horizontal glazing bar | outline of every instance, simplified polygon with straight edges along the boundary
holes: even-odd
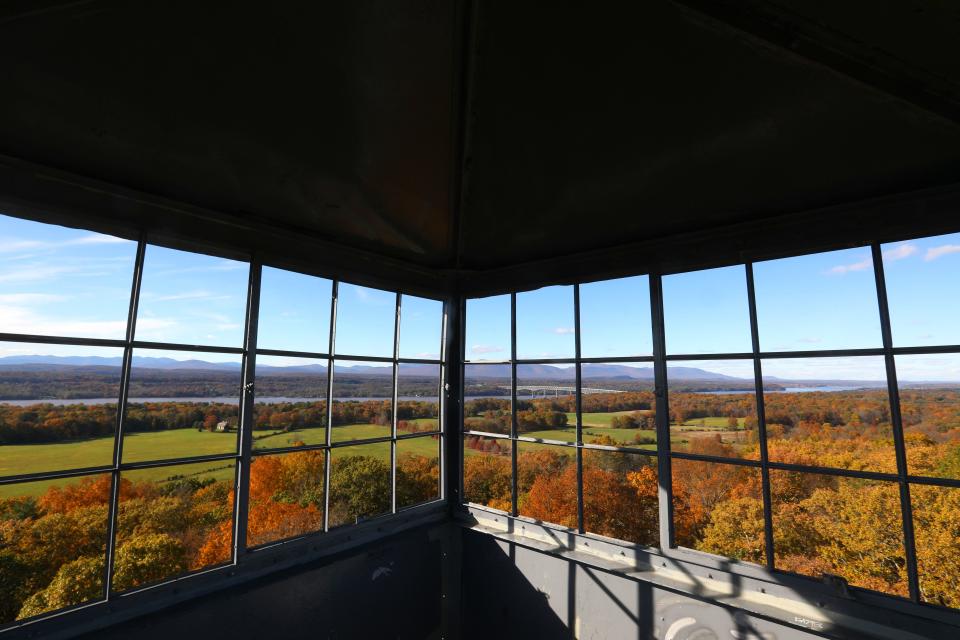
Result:
[[[0,341],[7,342],[42,343],[64,345],[89,346],[112,347],[123,347],[127,344],[121,339],[103,339],[87,338],[52,336],[42,336],[30,334],[0,333]]]
[[[618,356],[614,357],[586,357],[580,358],[579,362],[584,363],[612,363],[653,362],[653,356]]]
[[[390,357],[362,356],[348,355],[339,353],[331,356],[331,360],[351,361],[370,362],[393,363],[397,361],[394,358]]]
[[[441,365],[442,361],[438,359],[409,358],[401,357],[396,360],[400,364],[416,364]]]
[[[0,485],[21,483],[44,480],[63,479],[103,473],[109,473],[115,470],[112,466],[100,466],[98,467],[90,467],[65,471],[38,472],[0,477]]]
[[[232,354],[242,355],[245,350],[241,347],[223,347],[199,345],[138,341],[134,340],[130,345],[136,349],[148,349],[157,350],[195,352]]]
[[[172,459],[137,462],[123,463],[119,465],[118,470],[123,471],[127,471],[139,469],[156,468],[181,465],[186,464],[210,462],[231,460],[235,461],[240,459],[240,454],[218,454],[216,455],[189,457],[184,457]]]
[[[259,355],[303,358],[318,359],[325,359],[329,358],[329,354],[314,352],[307,352],[283,350],[259,348],[255,351]]]

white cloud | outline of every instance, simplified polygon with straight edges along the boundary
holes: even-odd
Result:
[[[475,345],[471,347],[471,353],[476,354],[484,354],[504,352],[504,348],[499,346],[483,345]]]
[[[31,250],[43,247],[46,244],[38,241],[23,240],[12,238],[4,238],[0,240],[0,253],[11,253],[26,250]]]
[[[64,301],[70,299],[66,296],[40,293],[17,293],[15,294],[0,294],[0,305],[12,305],[39,304]]]
[[[423,359],[439,359],[439,354],[435,353],[430,353],[425,352],[421,353],[417,353],[415,357]]]
[[[960,253],[960,245],[948,245],[950,244],[937,247],[929,248],[926,252],[924,259],[927,262],[935,260],[943,256],[955,253]]]
[[[570,327],[557,327],[552,330],[554,334],[563,335],[573,334],[575,331],[575,329]]]
[[[867,270],[872,267],[872,259],[868,257],[860,261],[854,263],[843,265],[838,265],[833,267],[827,271],[827,274],[832,275],[843,275],[850,272],[855,272]]]
[[[5,283],[28,282],[34,282],[53,279],[69,274],[75,273],[77,270],[71,267],[53,266],[40,267],[35,265],[25,265],[23,268],[9,269],[0,272],[0,282]]]
[[[59,244],[62,246],[67,246],[113,244],[133,243],[133,241],[112,236],[97,234],[89,234],[81,237],[65,241]]]
[[[149,296],[153,301],[169,301],[186,300],[205,299],[213,297],[210,292],[203,290],[196,290],[173,294],[153,297]]]
[[[883,260],[886,262],[890,262],[904,259],[916,253],[918,249],[917,246],[909,243],[905,243],[883,252]]]
[[[797,342],[805,344],[817,344],[822,342],[822,338],[818,337],[804,337],[797,340]]]

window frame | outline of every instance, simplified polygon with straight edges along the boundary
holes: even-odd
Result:
[[[65,613],[81,610],[94,611],[116,606],[121,599],[147,610],[156,594],[165,593],[174,600],[191,589],[177,586],[185,579],[195,580],[194,590],[210,589],[209,584],[239,582],[273,569],[276,561],[268,559],[283,550],[298,557],[297,549],[325,553],[317,541],[327,538],[331,547],[341,548],[346,541],[353,544],[382,536],[384,530],[407,527],[418,518],[433,512],[440,513],[447,500],[447,430],[448,322],[451,298],[411,294],[392,286],[384,289],[395,295],[393,351],[389,358],[335,354],[336,312],[340,278],[331,278],[330,321],[326,352],[304,352],[257,348],[261,275],[264,265],[291,271],[287,266],[264,263],[255,255],[188,249],[192,253],[243,261],[249,265],[242,346],[220,346],[137,340],[135,334],[147,246],[169,246],[143,232],[138,233],[124,337],[112,339],[8,333],[0,331],[0,342],[121,348],[123,352],[111,463],[98,466],[0,476],[0,485],[11,486],[45,480],[67,480],[102,474],[111,476],[103,589],[96,599],[0,625],[0,637],[15,634],[17,630],[56,618],[62,625]],[[231,559],[120,592],[113,589],[121,474],[132,471],[218,461],[235,464]],[[235,452],[229,453],[123,462],[124,425],[127,411],[134,351],[138,349],[234,355],[241,357],[238,436]],[[253,449],[256,355],[314,358],[327,361],[328,370],[326,387],[327,419],[325,442],[317,445]],[[323,524],[321,530],[247,547],[250,465],[255,457],[286,454],[309,450],[324,451]],[[392,369],[391,391],[393,406],[390,434],[379,438],[331,443],[331,426],[334,365],[337,360],[387,363]],[[330,459],[334,448],[382,442],[390,442],[390,511],[349,526],[329,527]],[[437,366],[440,376],[437,429],[419,433],[397,433],[398,372],[400,364],[427,364]],[[397,504],[397,441],[416,438],[438,438],[440,497],[401,508]],[[441,302],[439,359],[399,358],[402,299],[405,294]],[[40,225],[52,224],[40,221],[30,221]],[[309,272],[295,271],[320,278]]]
[[[510,359],[501,362],[511,368],[511,431],[509,435],[466,430],[464,426],[464,385],[460,385],[460,439],[473,435],[510,441],[513,462],[511,511],[506,512],[473,503],[460,502],[467,513],[496,515],[569,535],[575,547],[580,539],[603,541],[630,553],[678,560],[755,579],[790,585],[828,595],[836,592],[816,579],[776,568],[775,563],[770,486],[770,470],[796,471],[842,477],[893,482],[898,486],[909,597],[901,597],[850,585],[848,589],[865,602],[902,609],[913,614],[949,619],[959,611],[920,599],[910,488],[913,484],[960,488],[960,480],[909,474],[907,466],[895,357],[901,355],[960,353],[960,345],[916,346],[893,346],[882,251],[882,245],[907,239],[882,239],[857,244],[870,250],[883,344],[874,348],[834,349],[795,351],[761,351],[760,346],[753,266],[760,258],[732,264],[743,268],[746,282],[751,341],[751,351],[730,353],[666,353],[662,277],[685,270],[650,271],[629,274],[650,276],[650,299],[653,330],[653,355],[612,358],[581,358],[580,285],[594,280],[573,280],[574,289],[576,357],[557,359],[518,359],[516,351],[516,292],[510,292],[512,339]],[[896,459],[896,473],[887,473],[773,462],[768,457],[766,416],[764,408],[762,360],[840,357],[847,356],[878,356],[883,358]],[[746,466],[761,470],[766,566],[736,561],[713,554],[676,545],[673,529],[673,502],[671,461],[677,459]],[[753,362],[754,395],[758,426],[759,459],[728,458],[670,450],[668,363],[675,361],[707,361],[711,360],[743,360]],[[653,548],[592,534],[584,530],[582,461],[583,451],[595,448],[657,456],[661,547]],[[584,444],[582,437],[582,363],[615,362],[652,362],[654,367],[657,437],[657,451]],[[517,443],[529,441],[576,448],[578,469],[578,527],[568,528],[520,516],[517,507]],[[517,366],[524,364],[573,364],[576,368],[577,443],[566,443],[525,437],[517,433]],[[820,252],[809,250],[772,255],[766,253],[761,260],[795,257]],[[460,340],[461,380],[465,365],[477,364],[466,359],[466,343]],[[465,315],[467,297],[461,297],[461,313]],[[463,476],[461,465],[460,488],[462,496]]]

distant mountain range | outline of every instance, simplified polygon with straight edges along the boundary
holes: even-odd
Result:
[[[0,370],[11,369],[40,371],[60,369],[66,367],[118,367],[122,365],[121,357],[17,355],[0,358]],[[166,370],[202,370],[235,371],[240,367],[239,363],[211,362],[197,359],[177,360],[172,358],[135,356],[133,362],[135,368]],[[635,380],[654,380],[653,367],[634,367],[612,364],[597,364],[589,363],[583,365],[582,374],[584,378],[593,378]],[[572,367],[560,367],[542,364],[517,366],[521,377],[545,380],[569,380],[573,375]],[[670,376],[680,379],[718,381],[743,381],[739,378],[688,367],[669,367]],[[511,366],[498,364],[469,367],[469,378],[509,378]],[[324,373],[327,368],[317,364],[281,367],[258,364],[258,372],[301,374],[308,373]],[[338,364],[337,369],[348,369],[352,374],[369,375],[384,375],[391,372],[389,367],[360,364],[349,366]],[[436,375],[437,367],[433,365],[419,364],[401,364],[401,374],[412,375]]]
[[[584,363],[582,367],[582,375],[583,379],[630,380],[654,380],[654,371],[652,365],[647,367],[636,367],[613,364]],[[573,367],[560,367],[542,364],[518,364],[518,378],[545,380],[571,380],[575,375]],[[677,379],[711,381],[745,381],[743,379],[691,367],[668,367],[670,376]],[[510,365],[498,364],[468,366],[467,378],[509,378],[511,374]]]
[[[60,371],[73,368],[92,369],[121,367],[121,357],[24,355],[0,357],[0,371]],[[134,368],[174,371],[207,371],[236,372],[241,364],[234,362],[211,362],[197,359],[177,360],[172,358],[135,356],[133,362]],[[653,381],[654,375],[653,366],[637,367],[614,364],[585,363],[582,367],[582,378],[588,379]],[[671,380],[698,381],[708,383],[751,383],[753,378],[740,378],[692,367],[667,366]],[[542,364],[518,364],[518,378],[530,380],[543,380],[570,381],[574,375],[573,367]],[[866,387],[882,387],[884,382],[828,379],[815,380],[805,379],[789,379],[765,376],[764,383],[804,386],[827,384]],[[510,377],[510,364],[477,364],[468,366],[467,379],[505,379]],[[257,373],[273,375],[324,374],[327,368],[318,364],[279,367],[259,363]],[[392,374],[392,368],[359,363],[352,365],[337,364],[337,371],[345,369],[355,375],[382,376]],[[437,376],[437,366],[425,364],[400,364],[401,375],[418,376]],[[958,383],[913,381],[901,380],[901,384],[951,386]]]

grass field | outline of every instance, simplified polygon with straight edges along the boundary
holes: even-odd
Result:
[[[582,414],[583,427],[610,427],[613,418],[617,416],[629,415],[635,413],[649,414],[654,412],[648,410],[631,410],[627,411],[605,412],[588,412]],[[567,413],[568,424],[572,425],[576,423],[576,413]]]
[[[58,470],[65,470],[110,465],[113,453],[113,437],[53,444],[11,445],[0,447],[0,475],[24,474]],[[124,443],[124,462],[132,462],[229,453],[236,451],[237,433],[214,433],[192,429],[180,429],[157,432],[128,434]],[[228,460],[126,472],[124,476],[137,481],[146,480],[161,482],[176,474],[186,474],[225,480],[233,478],[233,463]],[[295,439],[314,445],[324,442],[325,435],[322,427],[286,433],[255,432],[255,435],[267,434],[265,438],[256,441],[260,448],[289,446]],[[51,485],[66,485],[69,480],[50,480],[14,485],[0,485],[0,498],[28,495],[40,495]],[[383,428],[376,425],[352,425],[333,429],[334,442],[344,441],[345,437],[356,438],[379,437]],[[401,441],[400,452],[434,457],[438,456],[438,442],[432,438],[426,437]],[[390,442],[337,449],[335,456],[372,455],[389,459]]]
[[[680,424],[676,423],[671,424],[671,428],[676,428],[682,430],[698,430],[705,427],[711,429],[728,429],[728,417],[706,417],[700,418],[692,419]],[[745,424],[745,417],[737,418],[738,429],[743,429]]]

